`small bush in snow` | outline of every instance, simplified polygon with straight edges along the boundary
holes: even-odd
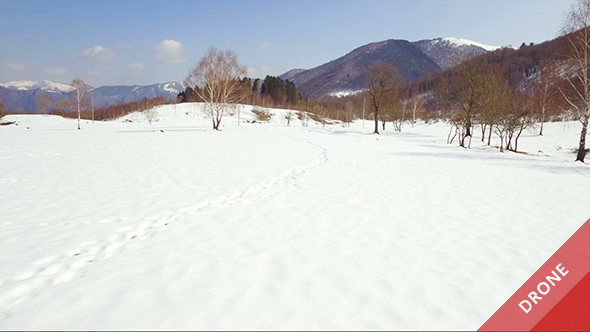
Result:
[[[256,107],[252,109],[252,112],[256,115],[257,119],[257,121],[264,122],[269,122],[272,118],[273,114],[271,113],[267,110],[257,107]]]
[[[309,122],[309,117],[306,112],[298,112],[297,114],[297,118],[300,120],[302,128],[303,127],[307,127]]]
[[[144,115],[150,124],[158,120],[157,119],[158,113],[157,108],[153,107],[154,108],[147,109],[143,112],[144,114]]]

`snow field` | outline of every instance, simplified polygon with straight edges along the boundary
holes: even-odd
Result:
[[[545,137],[524,136],[519,143],[526,152],[544,151],[538,155],[501,153],[474,140],[469,151],[445,144],[448,127],[443,124],[406,126],[401,134],[388,131],[379,136],[369,134],[372,123],[355,123],[351,129],[332,126],[287,127],[276,124],[236,124],[236,118],[225,117],[223,132],[212,132],[208,121],[195,116],[195,104],[161,107],[159,121],[150,126],[138,114],[110,123],[83,124],[83,130],[77,133],[74,122],[53,117],[29,116],[19,118],[20,127],[0,128],[0,202],[0,327],[6,329],[476,329],[590,216],[590,170],[587,165],[571,162],[566,150],[577,143],[577,125],[547,124]],[[246,120],[252,115],[244,108],[242,115]]]

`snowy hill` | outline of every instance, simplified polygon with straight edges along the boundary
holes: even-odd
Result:
[[[45,115],[8,115],[2,120],[16,124],[0,126],[0,246],[0,330],[202,330],[206,329],[235,330],[477,330],[589,217],[590,166],[572,160],[580,131],[580,122],[546,123],[544,137],[525,132],[518,143],[524,153],[503,153],[480,142],[476,134],[469,150],[446,144],[449,125],[441,122],[404,127],[403,133],[386,130],[380,135],[371,135],[371,126],[357,120],[350,128],[311,122],[305,127],[296,119],[288,128],[282,119],[289,110],[270,109],[271,123],[251,123],[256,118],[253,107],[244,105],[222,120],[222,131],[213,131],[200,103],[158,106],[156,122],[150,124],[142,112],[109,122],[84,122],[78,131],[75,120]]]

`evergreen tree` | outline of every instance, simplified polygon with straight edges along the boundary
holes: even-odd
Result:
[[[285,86],[285,92],[287,97],[287,101],[292,105],[297,105],[301,99],[301,97],[298,92],[294,83],[288,80],[287,79]]]
[[[253,83],[252,87],[252,91],[255,93],[258,93],[260,89],[260,79],[258,78],[256,78]]]

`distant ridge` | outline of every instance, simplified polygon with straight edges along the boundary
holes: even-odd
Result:
[[[61,99],[68,98],[68,93],[74,89],[71,85],[57,83],[46,80],[42,81],[30,80],[18,81],[0,83],[0,98],[7,108],[13,111],[35,112],[34,99],[41,94],[47,94],[51,99],[53,103]],[[161,96],[170,99],[177,96],[179,92],[184,91],[186,87],[184,82],[179,81],[171,82],[143,86],[139,85],[131,85],[103,86],[96,88],[90,87],[89,96],[92,96],[95,108],[105,107],[111,105],[134,101]]]

